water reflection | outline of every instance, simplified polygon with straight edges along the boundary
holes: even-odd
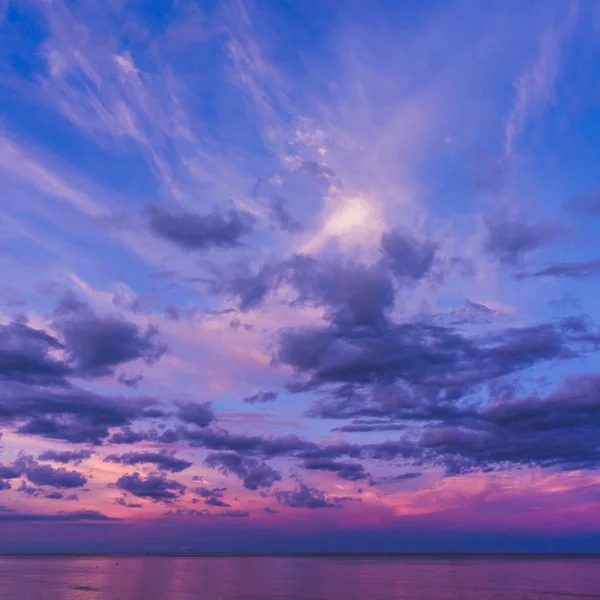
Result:
[[[96,557],[62,558],[0,558],[0,600],[205,600],[389,600],[542,600],[600,598],[600,560],[589,558],[514,558],[364,557],[360,558],[284,557]]]

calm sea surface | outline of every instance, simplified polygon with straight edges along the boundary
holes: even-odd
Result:
[[[542,600],[600,598],[600,558],[525,558],[364,557],[358,558],[324,557],[189,557],[182,558],[142,557],[13,558],[0,558],[0,600],[190,600],[195,599],[228,600],[366,600],[389,599],[417,600],[509,600],[538,599]]]

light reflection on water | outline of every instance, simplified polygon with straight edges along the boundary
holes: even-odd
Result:
[[[526,558],[370,557],[351,558],[337,557],[103,557],[0,558],[0,600],[333,600],[513,600],[600,599],[600,558]]]

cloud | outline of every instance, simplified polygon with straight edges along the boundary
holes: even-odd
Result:
[[[278,393],[274,391],[261,391],[251,395],[243,398],[243,402],[251,404],[271,402],[277,400]]]
[[[232,510],[227,510],[217,513],[212,513],[211,517],[212,516],[228,518],[241,518],[250,517],[250,512],[236,509]]]
[[[206,250],[210,248],[232,248],[240,245],[242,238],[251,232],[253,227],[253,218],[248,213],[233,210],[223,213],[211,213],[203,216],[186,212],[172,213],[156,205],[151,205],[148,209],[148,213],[150,228],[153,233],[187,250]]]
[[[327,498],[323,492],[311,486],[301,483],[298,489],[293,491],[277,491],[274,493],[279,503],[294,508],[305,508],[309,509],[332,508],[340,508],[341,504],[338,498]]]
[[[393,285],[385,269],[378,265],[365,265],[352,261],[339,259],[327,260],[317,260],[309,255],[293,255],[289,262],[287,280],[297,290],[299,303],[308,303],[324,307],[327,311],[328,319],[340,324],[371,325],[383,319],[385,311],[393,305],[395,297]]]
[[[238,299],[240,310],[245,311],[255,308],[261,304],[270,292],[275,290],[281,284],[284,273],[280,264],[264,264],[255,274],[249,273],[247,265],[242,265],[238,268],[234,268],[225,276],[219,273],[212,285],[212,292],[217,293],[223,293]]]
[[[396,483],[411,480],[422,476],[422,472],[408,472],[402,474],[379,477],[375,479],[369,480],[369,485],[373,486],[377,486]]]
[[[492,254],[503,264],[514,266],[520,264],[526,254],[537,249],[542,246],[552,243],[563,233],[564,229],[559,223],[551,221],[540,221],[533,223],[526,222],[523,217],[502,212],[485,218],[485,222],[487,229],[487,239],[485,245],[485,249]]]
[[[211,512],[206,509],[204,510],[188,509],[179,508],[177,509],[165,512],[165,516],[178,517],[212,517],[235,518],[241,518],[250,517],[250,512],[236,509],[230,509],[219,512]]]
[[[6,389],[4,394],[0,394],[0,421],[7,423],[21,423],[18,428],[19,433],[64,440],[73,443],[87,443],[98,444],[107,437],[111,428],[128,426],[135,419],[156,416],[155,408],[157,401],[150,398],[135,398],[109,397],[76,388],[53,390],[44,390],[27,387]]]
[[[112,444],[134,444],[148,439],[149,435],[147,432],[141,431],[136,431],[127,426],[125,426],[112,434],[108,440]]]
[[[31,482],[39,486],[44,486],[62,489],[70,489],[84,486],[87,482],[87,478],[83,474],[76,471],[69,471],[63,468],[55,469],[49,465],[42,465],[27,455],[21,455],[10,465],[0,465],[0,481],[5,489],[11,489],[5,480],[15,479],[24,476]],[[42,490],[28,486],[22,481],[18,491],[34,497],[41,496],[52,499],[63,499],[64,495],[61,492]],[[73,495],[64,498],[68,500],[77,498]]]
[[[431,270],[437,250],[437,245],[430,241],[419,242],[408,230],[397,227],[383,235],[381,241],[381,247],[384,254],[384,261],[395,275],[404,280],[419,280],[426,276]]]
[[[596,186],[591,190],[576,196],[566,202],[566,206],[574,211],[583,213],[588,215],[595,216],[600,215],[600,186]]]
[[[163,475],[150,475],[144,480],[138,472],[121,476],[116,483],[117,487],[137,497],[152,499],[154,501],[168,501],[183,495],[186,489],[184,485],[174,480],[169,480]]]
[[[596,442],[596,432],[600,419],[600,376],[593,374],[568,376],[558,388],[546,395],[535,393],[519,395],[509,388],[502,393],[457,407],[453,418],[436,420],[430,415],[413,424],[407,424],[399,439],[361,446],[361,456],[388,461],[402,456],[409,464],[443,467],[448,474],[453,475],[475,471],[503,470],[517,466],[569,469],[568,470],[600,468],[600,454]]]
[[[513,153],[515,142],[525,131],[528,121],[539,116],[546,106],[554,100],[556,83],[560,73],[563,44],[573,31],[573,27],[575,11],[572,10],[572,5],[568,5],[568,9],[563,16],[559,27],[548,29],[539,39],[537,59],[522,74],[515,83],[517,97],[510,113],[507,118],[507,123],[505,131],[505,155],[510,157]]]
[[[292,306],[309,305],[325,308],[328,318],[341,322],[360,324],[369,324],[382,318],[384,313],[393,306],[395,298],[394,286],[389,272],[383,263],[368,265],[338,254],[328,257],[317,257],[306,254],[297,253],[285,260],[265,264],[253,275],[248,273],[247,267],[228,275],[213,284],[214,291],[227,293],[239,299],[240,310],[247,310],[259,306],[270,292],[275,292],[283,284],[290,285],[296,296],[291,302]]]
[[[143,505],[138,503],[128,502],[125,495],[122,496],[117,499],[115,499],[115,504],[122,506],[126,508],[143,508]]]
[[[284,230],[291,233],[296,233],[303,230],[302,224],[293,217],[289,212],[287,208],[285,199],[278,195],[274,195],[271,199],[269,206],[272,218],[279,227]]]
[[[271,487],[277,481],[281,480],[281,475],[265,462],[259,461],[253,458],[241,456],[233,452],[216,452],[208,454],[205,460],[205,464],[211,468],[215,468],[225,474],[234,474],[241,480],[245,488],[252,490]]]
[[[67,451],[61,451],[47,450],[38,456],[38,460],[50,461],[65,464],[71,462],[78,463],[91,457],[92,452],[88,450],[82,449],[81,450]]]
[[[196,493],[202,498],[203,498],[206,505],[218,507],[230,507],[230,504],[226,503],[223,499],[223,495],[227,488],[217,488],[211,489],[204,487],[196,487]]]
[[[118,521],[119,519],[107,516],[100,512],[93,510],[80,510],[55,514],[29,513],[5,512],[0,511],[0,521],[5,522],[37,522],[54,521],[58,522],[99,521]]]
[[[42,330],[32,328],[21,322],[0,326],[0,379],[33,385],[68,387],[68,376],[75,375],[93,377],[112,374],[116,366],[134,360],[141,359],[147,364],[152,364],[164,354],[167,346],[157,341],[158,329],[149,326],[144,333],[134,324],[127,321],[119,315],[96,315],[88,305],[81,302],[73,295],[67,295],[61,300],[52,325],[61,337],[60,341],[55,337]]]
[[[27,465],[24,470],[25,475],[29,481],[37,485],[48,486],[67,489],[82,487],[87,483],[87,478],[82,474],[76,471],[68,471],[62,468],[55,469],[49,465],[42,465],[35,463]]]
[[[69,471],[63,468],[56,469],[49,465],[42,465],[29,456],[22,454],[10,466],[0,465],[0,479],[13,479],[24,475],[30,482],[39,485],[67,489],[81,487],[87,483],[87,479],[83,474],[76,471]]]
[[[281,331],[277,361],[293,368],[297,376],[290,389],[297,391],[315,389],[330,384],[338,384],[341,396],[350,397],[355,391],[355,387],[396,382],[413,386],[430,394],[443,392],[446,397],[465,392],[469,389],[493,379],[527,368],[543,361],[577,356],[572,346],[577,345],[577,336],[557,325],[543,324],[520,328],[510,328],[478,337],[470,337],[453,328],[418,321],[398,324],[384,322],[375,327],[358,329],[336,326],[295,328]],[[347,416],[361,416],[357,413],[346,412]]]
[[[210,402],[199,403],[189,402],[178,402],[178,412],[177,414],[180,420],[194,425],[201,428],[207,427],[215,418],[215,416]]]
[[[187,441],[190,445],[215,450],[233,451],[240,454],[257,455],[268,457],[280,456],[313,449],[316,445],[293,434],[282,436],[255,436],[244,434],[233,434],[223,429],[211,428],[207,428],[198,430],[182,429],[172,433],[175,440],[181,439]],[[172,432],[164,431],[163,436]]]
[[[345,479],[351,481],[357,481],[365,479],[369,477],[369,475],[364,469],[363,465],[359,463],[355,463],[336,461],[328,459],[306,459],[303,464],[304,469],[311,470],[317,470],[328,471],[336,473],[341,479]]]
[[[132,388],[136,388],[140,382],[144,380],[144,376],[140,374],[131,377],[127,377],[124,373],[121,373],[118,378],[118,382],[128,387]]]
[[[0,479],[14,479],[19,477],[23,474],[24,466],[22,461],[17,461],[11,465],[0,464]]]
[[[174,473],[181,472],[194,464],[189,461],[175,457],[174,453],[170,453],[165,450],[158,452],[132,452],[119,455],[113,454],[105,457],[104,462],[108,462],[126,465],[134,465],[142,463],[153,464],[161,471],[168,471]]]
[[[78,495],[72,494],[66,496],[61,492],[55,491],[57,490],[50,491],[25,485],[25,482],[21,482],[21,484],[17,490],[18,492],[31,497],[41,497],[54,500],[78,501]]]
[[[67,382],[66,377],[72,373],[71,367],[65,362],[52,356],[57,350],[61,350],[63,346],[56,338],[43,331],[18,322],[7,325],[0,325],[0,380],[19,382],[24,384],[66,386]]]
[[[25,448],[39,460],[0,464],[0,489],[13,485],[6,502],[67,501],[70,491],[30,482],[27,474],[50,481],[71,473],[90,479],[86,507],[115,502],[116,513],[132,508],[151,519],[163,499],[180,516],[244,517],[254,501],[257,513],[343,506],[340,489],[388,484],[394,499],[370,490],[353,526],[388,525],[405,509],[431,510],[426,500],[440,492],[435,511],[449,499],[459,504],[485,476],[446,481],[438,475],[542,466],[549,469],[596,468],[596,380],[592,374],[553,384],[564,372],[583,370],[600,340],[592,322],[528,320],[549,311],[542,279],[519,282],[488,263],[477,228],[480,207],[465,185],[464,161],[471,148],[495,145],[481,122],[505,124],[504,149],[485,183],[564,180],[535,171],[549,135],[538,135],[533,160],[516,161],[517,142],[554,95],[562,33],[541,42],[538,57],[516,82],[516,103],[507,110],[505,101],[521,51],[535,44],[536,26],[564,13],[522,10],[508,36],[505,10],[474,11],[473,40],[453,39],[460,47],[457,56],[447,55],[461,14],[422,21],[422,35],[399,39],[392,13],[360,11],[360,16],[388,27],[356,27],[357,13],[343,11],[326,69],[338,87],[308,90],[298,105],[293,77],[266,61],[270,25],[287,21],[286,11],[254,10],[235,0],[208,12],[180,3],[160,22],[134,7],[89,3],[35,2],[45,31],[22,57],[18,46],[11,50],[10,63],[37,66],[26,78],[7,77],[18,107],[33,107],[7,114],[7,127],[47,149],[34,160],[16,144],[0,140],[9,213],[1,224],[3,275],[21,300],[30,320],[0,318],[0,427],[8,458]],[[490,215],[484,233],[487,251],[506,265],[522,265],[532,252],[559,238],[559,224],[505,213]],[[242,505],[209,478],[186,494],[191,462],[198,459],[209,476],[213,468],[244,485]],[[565,263],[546,257],[535,277],[585,277],[600,272],[595,261]],[[271,410],[226,430],[217,416],[237,400]],[[85,291],[89,302],[67,296],[49,317],[49,296],[66,283]],[[291,519],[313,530],[345,514],[306,512]],[[294,465],[309,478],[329,483],[321,489],[283,478]],[[55,177],[52,152],[74,162],[70,177]],[[483,73],[487,91],[475,103],[462,92]],[[448,184],[467,193],[458,206],[440,206]],[[588,215],[599,212],[597,198],[591,196],[577,208]],[[393,67],[417,56],[418,76]],[[263,195],[247,193],[258,176],[269,183]],[[112,26],[123,21],[131,56]],[[306,55],[310,72],[323,68],[321,57]],[[97,286],[115,277],[122,283],[95,290],[77,276]],[[270,391],[281,376],[289,377],[286,390]],[[85,176],[107,189],[73,184]],[[167,537],[179,548],[178,531],[167,526]],[[159,202],[140,213],[140,197]],[[197,68],[186,57],[206,56],[211,56]],[[430,238],[415,234],[425,225],[437,233]],[[181,532],[193,539],[189,523],[179,522]],[[204,532],[226,523],[199,523]],[[471,52],[483,39],[489,52]],[[101,544],[84,535],[76,544]],[[494,308],[510,302],[510,315]],[[256,527],[239,521],[230,530]]]
[[[103,376],[113,374],[116,366],[140,359],[150,366],[166,352],[166,346],[157,339],[159,332],[155,326],[148,326],[145,331],[141,331],[136,324],[127,321],[120,315],[98,315],[88,306],[73,296],[67,296],[60,302],[53,325],[61,334],[64,340],[66,353],[78,375],[87,376]]]
[[[364,422],[359,419],[349,424],[339,427],[333,428],[332,431],[337,431],[351,433],[381,432],[392,431],[402,431],[406,429],[406,425],[401,423],[390,423],[382,422],[377,420],[369,422]],[[310,415],[327,417],[326,415],[330,413],[332,407],[322,406],[312,409]],[[335,407],[331,414],[335,415],[339,415],[338,411]],[[362,407],[357,405],[358,412],[363,412]],[[322,414],[319,410],[324,408]],[[367,412],[370,408],[365,408]]]
[[[579,262],[564,262],[552,264],[541,270],[529,274],[524,276],[537,277],[554,277],[577,278],[584,278],[600,274],[600,258],[587,261]]]

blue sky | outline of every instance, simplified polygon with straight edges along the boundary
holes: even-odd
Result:
[[[456,545],[456,535],[466,535],[474,548],[526,548],[548,535],[563,549],[587,548],[583,533],[598,532],[598,361],[600,193],[596,155],[600,152],[599,9],[585,1],[506,2],[126,1],[6,1],[0,4],[0,184],[2,188],[0,219],[0,332],[1,518],[30,548],[128,548],[131,527],[154,539],[156,549],[195,549],[191,532],[214,531],[216,548],[234,550],[260,538],[260,549],[310,547],[327,531],[333,544],[395,544],[385,532],[426,528],[431,544]],[[60,547],[53,540],[56,526],[70,530]],[[0,540],[0,549],[15,549],[12,533]],[[315,538],[299,543],[299,532]]]

